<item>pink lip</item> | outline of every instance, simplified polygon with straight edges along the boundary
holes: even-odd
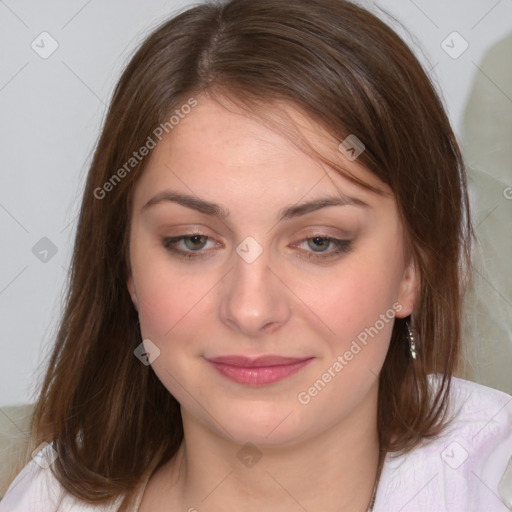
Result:
[[[281,380],[297,372],[309,363],[314,358],[294,358],[270,355],[253,358],[233,355],[234,356],[224,356],[206,359],[213,367],[224,376],[238,383],[253,385],[264,385],[273,383]]]

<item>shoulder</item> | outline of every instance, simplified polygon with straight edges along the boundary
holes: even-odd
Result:
[[[465,380],[453,378],[451,383],[449,413],[450,421],[440,436],[422,443],[406,455],[388,455],[383,469],[376,502],[375,512],[398,509],[403,511],[456,512],[507,512],[512,505],[512,413],[512,396],[502,392]],[[437,386],[438,378],[432,375],[432,385]],[[509,477],[504,479],[505,472]]]
[[[116,512],[120,503],[118,502],[111,506],[97,506],[81,502],[65,491],[53,474],[51,468],[56,453],[49,444],[45,444],[17,476],[0,502],[0,512],[53,512],[57,511],[62,512]]]

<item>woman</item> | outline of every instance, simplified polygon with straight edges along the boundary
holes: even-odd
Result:
[[[439,99],[417,60],[396,34],[369,12],[343,0],[233,0],[191,8],[158,28],[142,45],[119,80],[89,174],[78,225],[67,307],[33,420],[34,456],[11,485],[0,510],[110,510],[167,511],[172,510],[501,511],[511,505],[510,475],[506,470],[512,451],[511,396],[454,377],[459,354],[461,306],[468,268],[471,230],[464,168],[458,146]]]

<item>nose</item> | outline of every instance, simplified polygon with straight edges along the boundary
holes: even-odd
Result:
[[[274,332],[283,326],[289,320],[291,309],[289,304],[290,294],[282,280],[278,278],[278,271],[270,268],[266,250],[253,262],[249,263],[237,254],[235,258],[234,268],[226,277],[222,291],[219,314],[223,323],[247,336],[256,337]]]

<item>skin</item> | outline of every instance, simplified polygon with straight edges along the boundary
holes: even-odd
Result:
[[[289,140],[233,106],[228,108],[203,95],[196,108],[157,145],[135,190],[130,231],[130,276],[127,285],[139,315],[143,339],[150,339],[161,352],[151,365],[159,378],[181,404],[185,437],[177,455],[150,478],[139,510],[258,511],[365,511],[373,489],[378,460],[377,413],[378,376],[388,349],[393,321],[388,322],[308,404],[299,403],[298,394],[309,389],[350,346],[353,340],[397,303],[401,306],[396,316],[407,317],[413,308],[418,283],[413,263],[406,260],[401,223],[391,189],[355,161],[351,162],[337,150],[338,143],[289,105],[284,107],[309,140],[358,176],[384,193],[378,194],[355,184],[299,150]],[[301,371],[273,384],[258,386],[235,383],[217,372],[205,358],[231,354],[250,356],[269,354],[313,359]],[[145,208],[149,200],[166,190],[189,194],[218,204],[230,214],[224,220],[166,200]],[[367,203],[360,205],[329,206],[289,220],[277,221],[281,209],[325,196],[340,197],[340,193]],[[206,244],[179,241],[176,247],[191,253],[197,246],[205,257],[186,260],[167,250],[161,239],[199,232],[209,238]],[[314,245],[313,238],[321,235],[351,241],[350,250],[323,260],[314,257],[335,251],[334,244]],[[248,235],[254,238],[264,251],[251,263],[247,263],[235,250]],[[262,456],[251,468],[244,465],[236,453],[248,442],[256,446],[249,454]]]

